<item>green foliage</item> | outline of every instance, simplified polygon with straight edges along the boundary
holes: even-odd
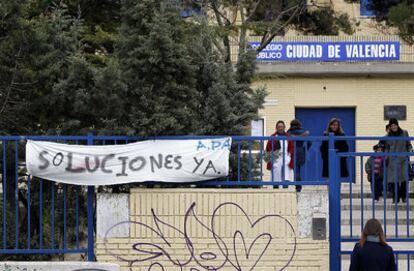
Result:
[[[160,1],[144,0],[140,1],[124,0],[122,8],[119,1],[68,0],[55,2],[51,0],[22,0],[12,1],[0,0],[0,77],[0,125],[2,134],[46,134],[50,135],[95,133],[151,136],[156,135],[242,135],[264,102],[266,92],[263,88],[252,89],[250,85],[255,69],[255,54],[251,52],[242,53],[235,68],[223,56],[217,42],[223,37],[216,27],[209,25],[207,21],[183,20],[179,15],[179,6],[168,0]],[[18,247],[27,247],[28,217],[28,182],[21,171],[19,181],[23,186],[18,188],[20,209]],[[31,185],[31,248],[40,248],[39,217],[39,180],[33,179]],[[63,234],[63,196],[62,187],[50,182],[43,182],[44,191],[55,189],[56,218],[55,233],[56,247],[62,246]],[[51,194],[46,192],[43,201],[43,246],[51,248]],[[13,248],[16,241],[14,236],[14,200],[6,203],[8,247]],[[14,160],[15,146],[9,145],[7,149],[7,176],[15,176]],[[15,260],[28,259],[49,260],[50,256],[4,256],[1,260]],[[81,220],[79,224],[84,225],[86,217],[85,196],[81,190],[80,201]],[[68,213],[74,213],[74,191],[69,187],[68,200]],[[73,244],[75,227],[74,220],[69,220],[67,239]],[[14,182],[7,182],[7,199],[14,199]],[[237,154],[232,152],[232,179],[237,173]],[[243,169],[241,173],[245,178],[247,158],[242,158]],[[23,153],[24,147],[20,146],[19,151]]]
[[[344,13],[336,12],[331,8],[322,7],[312,1],[300,0],[263,0],[259,1],[251,0],[234,0],[214,1],[216,0],[204,1],[198,1],[198,3],[206,3],[205,8],[208,14],[212,14],[216,21],[217,26],[221,29],[223,52],[224,56],[230,55],[230,40],[237,40],[240,54],[245,54],[248,50],[248,35],[261,36],[260,45],[254,49],[258,52],[262,51],[276,36],[283,36],[290,28],[294,28],[300,33],[322,35],[338,35],[340,30],[351,35],[354,31],[348,16]],[[225,60],[230,63],[230,56]]]
[[[322,9],[318,9],[311,11],[305,13],[300,16],[299,21],[298,28],[306,34],[323,35],[338,35],[340,30],[348,34],[352,34],[354,31],[350,22],[348,14],[342,13],[337,13],[331,8],[324,8]]]
[[[17,127],[18,121],[16,115],[25,109],[25,104],[21,97],[31,88],[25,83],[34,81],[33,71],[28,68],[29,63],[28,58],[31,52],[32,46],[33,33],[28,22],[23,19],[24,15],[23,5],[26,1],[7,1],[3,0],[0,6],[0,16],[5,19],[0,21],[0,113],[0,127],[10,127],[9,129],[13,131],[21,130]]]
[[[412,44],[414,43],[414,3],[410,4],[408,2],[402,3],[393,7],[391,7],[389,15],[389,21],[391,25],[395,26],[399,29],[399,33],[402,38],[406,41]]]
[[[56,4],[65,5],[68,15],[74,18],[81,18],[84,22],[83,31],[81,35],[81,40],[83,44],[83,51],[87,59],[94,64],[100,66],[104,65],[108,60],[109,55],[113,52],[115,43],[117,38],[117,30],[120,24],[120,16],[121,0],[38,0],[29,2],[27,8],[28,16],[32,18],[41,15],[47,15],[53,12],[53,8]]]
[[[98,75],[97,85],[101,92],[109,93],[108,84],[116,90],[117,96],[112,99],[124,110],[120,112],[118,120],[106,118],[105,122],[110,125],[110,129],[117,129],[129,134],[148,136],[161,135],[196,134],[221,135],[242,134],[264,100],[264,91],[254,91],[249,87],[250,78],[254,72],[254,56],[250,55],[241,65],[245,66],[235,73],[231,65],[225,62],[214,44],[217,34],[212,27],[203,22],[197,24],[182,20],[179,14],[179,9],[168,1],[155,2],[147,0],[138,4],[134,1],[124,1],[122,12],[122,24],[114,61]]]
[[[245,3],[247,16],[249,17],[249,24],[258,27],[254,30],[259,33],[275,25],[284,25],[283,29],[281,28],[280,34],[284,34],[285,30],[284,28],[294,27],[298,30],[306,33],[319,35],[325,33],[329,34],[339,32],[337,31],[333,31],[328,26],[329,23],[343,30],[342,26],[349,29],[350,22],[348,17],[344,13],[336,12],[330,7],[322,7],[314,4],[313,1],[299,0],[265,0],[263,1],[229,1],[232,2],[237,2],[237,4]],[[338,22],[339,19],[341,23]]]
[[[380,20],[386,20],[389,14],[390,8],[399,4],[403,2],[405,2],[405,0],[377,0],[373,1],[371,0],[367,5],[368,9],[372,10],[375,14],[377,19]]]
[[[399,31],[399,35],[403,39],[409,43],[414,43],[414,3],[410,0],[395,0],[391,1],[381,0],[377,0],[375,1],[371,1],[368,7],[375,12],[377,20],[382,21],[386,21],[389,25],[397,27]]]
[[[286,22],[291,16],[295,16],[295,10],[293,7],[297,6],[301,6],[304,11],[306,7],[306,1],[302,0],[289,0],[285,1],[277,0],[276,1],[272,0],[265,0],[260,2],[256,8],[257,1],[247,1],[248,5],[247,8],[247,12],[251,18],[252,22],[271,22],[282,14],[281,18],[280,16],[281,23]]]
[[[122,75],[121,81],[127,86],[124,92],[119,92],[122,100],[126,119],[125,125],[133,128],[135,134],[145,135],[188,134],[195,130],[194,114],[197,104],[197,92],[195,88],[195,76],[196,66],[191,63],[191,58],[188,54],[184,40],[183,22],[175,5],[171,5],[166,1],[157,2],[151,1],[124,1],[122,16],[123,21],[120,31],[120,40],[116,53],[119,62]]]
[[[75,119],[66,115],[75,114],[82,109],[81,104],[84,103],[83,96],[78,97],[82,88],[90,90],[92,80],[90,75],[89,64],[79,65],[82,56],[80,39],[81,27],[81,22],[69,15],[64,4],[51,8],[50,14],[28,19],[23,11],[26,6],[24,0],[16,4],[18,12],[13,12],[17,19],[9,18],[12,23],[5,27],[6,38],[0,40],[1,51],[0,56],[1,70],[0,95],[6,97],[0,104],[4,118],[0,118],[0,124],[7,133],[20,134],[38,134],[67,132],[63,126],[70,122],[81,122],[83,127],[88,127],[88,119],[84,122],[84,115],[80,114]],[[70,124],[68,128],[79,128],[80,124],[75,126]],[[76,100],[76,103],[64,99]],[[71,92],[75,90],[75,95]]]

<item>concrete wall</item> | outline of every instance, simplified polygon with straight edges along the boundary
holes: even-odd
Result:
[[[129,209],[123,204],[112,206],[118,212],[127,212],[130,221],[112,221],[114,225],[98,226],[98,235],[96,247],[97,261],[102,262],[117,262],[122,266],[122,270],[144,271],[151,270],[187,271],[208,270],[258,270],[262,271],[279,270],[299,270],[304,271],[328,270],[328,240],[314,241],[310,238],[309,223],[314,214],[319,216],[327,212],[306,203],[312,192],[303,196],[299,203],[295,193],[287,190],[263,189],[134,189],[129,196]],[[129,226],[129,235],[125,237],[125,231],[118,232],[120,238],[113,234],[124,225]],[[98,202],[98,210],[107,204],[108,196],[101,196]],[[98,221],[111,220],[104,212],[98,212]],[[307,212],[299,221],[298,204],[302,206],[301,211]],[[327,207],[326,202],[317,204]],[[327,200],[321,196],[320,201]],[[105,239],[105,235],[111,235]]]

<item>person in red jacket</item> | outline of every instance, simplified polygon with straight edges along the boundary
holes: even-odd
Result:
[[[266,146],[266,150],[270,155],[271,159],[273,155],[273,164],[271,160],[267,164],[267,169],[272,172],[271,177],[271,181],[293,181],[293,171],[294,163],[292,158],[294,154],[294,146],[292,141],[274,139],[268,141]],[[276,131],[271,135],[272,137],[285,136],[289,136],[289,134],[285,132],[286,127],[283,121],[279,120],[276,124]],[[274,187],[277,188],[277,186]]]

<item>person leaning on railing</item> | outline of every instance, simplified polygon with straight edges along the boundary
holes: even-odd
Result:
[[[293,169],[292,165],[291,160],[293,156],[294,147],[292,141],[284,140],[268,140],[266,147],[266,156],[271,157],[267,159],[267,170],[273,171],[272,177],[274,181],[293,181]],[[290,135],[284,131],[286,127],[284,121],[280,120],[276,124],[276,131],[270,136],[275,137],[282,136],[287,137]],[[278,188],[278,185],[273,187]],[[285,185],[284,188],[288,188]]]
[[[388,156],[386,161],[387,167],[387,174],[388,188],[393,196],[393,203],[399,202],[401,198],[403,202],[406,202],[407,186],[407,176],[409,161],[409,157],[403,156]],[[402,129],[399,125],[398,120],[394,119],[389,119],[389,131],[387,135],[381,142],[385,142],[385,151],[391,153],[410,152],[414,151],[411,142],[408,140],[387,140],[387,137],[409,137],[408,131]]]
[[[293,141],[294,147],[294,157],[291,161],[289,166],[294,169],[295,177],[295,181],[302,181],[301,174],[301,167],[305,164],[306,154],[306,147],[309,147],[306,141],[296,140],[298,141]],[[302,137],[309,136],[309,131],[302,129],[302,123],[297,119],[295,119],[290,122],[290,127],[287,133],[293,137],[297,136]],[[297,192],[301,192],[303,186],[297,185],[296,190]]]

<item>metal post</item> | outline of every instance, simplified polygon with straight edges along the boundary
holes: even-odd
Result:
[[[341,271],[340,250],[340,229],[341,225],[340,220],[340,180],[338,177],[338,172],[340,172],[338,165],[339,165],[334,143],[335,141],[334,135],[331,132],[329,135],[329,232],[330,254],[330,271]]]
[[[94,261],[94,211],[93,213],[94,207],[94,197],[95,195],[94,186],[88,186],[87,200],[88,204],[88,235],[88,261]],[[93,135],[92,133],[88,133],[87,142],[88,145],[93,145]]]

